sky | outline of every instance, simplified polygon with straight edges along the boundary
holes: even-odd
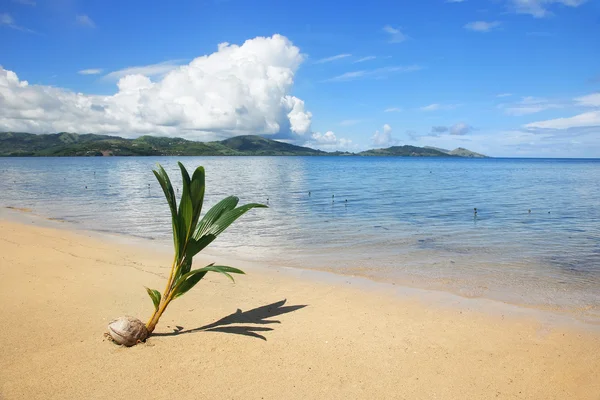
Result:
[[[110,134],[133,138],[142,135],[175,136],[193,140],[215,140],[243,134],[255,134],[300,145],[327,150],[357,151],[405,144],[453,149],[460,147],[498,157],[600,157],[600,0],[491,0],[315,1],[291,2],[259,0],[148,1],[0,0],[0,130],[39,133],[68,132]]]

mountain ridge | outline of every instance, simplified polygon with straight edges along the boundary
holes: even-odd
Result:
[[[477,154],[466,149],[460,154],[445,153],[436,149],[411,146],[394,146],[384,149],[373,149],[357,153],[343,152],[328,152],[274,140],[255,135],[242,135],[219,141],[203,142],[192,141],[181,138],[162,137],[146,135],[133,139],[128,139],[117,136],[62,132],[50,134],[36,134],[21,132],[0,132],[0,156],[30,156],[34,157],[51,156],[240,156],[339,156],[348,155],[371,156],[406,156],[449,157],[469,157],[467,152]]]
[[[441,148],[430,146],[426,146],[423,148],[436,150],[450,155],[456,155],[461,157],[470,158],[487,158],[489,157],[482,154],[474,152],[465,148],[459,147],[453,150],[449,150]]]

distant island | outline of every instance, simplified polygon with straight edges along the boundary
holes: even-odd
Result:
[[[79,156],[347,156],[351,155],[366,156],[436,157],[458,157],[481,158],[487,157],[460,147],[451,151],[433,147],[395,146],[383,149],[373,149],[357,153],[343,152],[328,152],[277,141],[254,135],[247,135],[234,137],[220,141],[204,142],[191,141],[179,138],[144,136],[134,139],[127,139],[116,136],[69,133],[65,132],[52,134],[35,134],[19,132],[0,132],[0,157],[10,157]]]

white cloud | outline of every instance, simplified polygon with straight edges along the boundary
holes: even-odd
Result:
[[[373,145],[380,147],[388,147],[393,146],[398,144],[398,142],[392,135],[392,129],[390,125],[384,124],[381,133],[377,130],[373,135],[371,139]]]
[[[478,32],[489,32],[500,26],[502,24],[498,21],[489,22],[483,21],[474,21],[476,22],[471,22],[464,25],[464,28],[470,30]]]
[[[180,67],[185,60],[169,60],[163,62],[149,65],[128,67],[123,69],[111,72],[103,77],[107,79],[117,80],[128,75],[142,75],[150,77],[161,77],[171,71]]]
[[[457,147],[464,147],[477,152],[491,156],[506,157],[597,157],[600,152],[600,140],[599,129],[592,127],[586,127],[561,130],[527,128],[529,129],[478,131],[477,135],[454,136],[449,134],[429,135],[417,136],[407,132],[417,146],[430,146],[448,149],[453,149]]]
[[[351,54],[339,54],[337,55],[325,58],[320,59],[314,62],[314,64],[320,64],[327,63],[341,59],[349,57],[351,57]]]
[[[512,96],[512,93],[499,93],[501,94],[497,94],[496,97],[499,98],[509,97]]]
[[[431,135],[434,136],[439,136],[440,133],[444,133],[448,132],[449,128],[446,126],[433,126],[431,129]]]
[[[304,145],[310,147],[328,151],[340,150],[340,151],[352,149],[356,147],[350,139],[341,138],[337,138],[336,134],[332,131],[327,131],[324,135],[319,132],[312,133],[311,139],[305,142]]]
[[[453,125],[449,128],[449,133],[452,135],[456,135],[461,136],[465,135],[471,131],[472,127],[464,122],[460,122]]]
[[[433,126],[431,129],[431,133],[428,135],[438,137],[443,133],[448,133],[455,136],[463,136],[469,133],[473,128],[469,125],[463,122],[460,122],[450,126]]]
[[[14,20],[10,14],[6,13],[0,13],[0,24],[3,25],[10,26],[14,25]]]
[[[402,108],[396,107],[391,107],[386,109],[385,108],[384,112],[401,112],[403,111]]]
[[[32,30],[24,27],[17,24],[16,23],[14,19],[10,14],[6,13],[0,13],[0,27],[3,27],[2,26],[28,33],[34,33],[36,32]]]
[[[420,110],[423,111],[435,111],[440,109],[442,105],[435,103],[429,105],[421,107]]]
[[[507,115],[517,116],[521,116],[536,113],[550,109],[554,109],[561,108],[562,105],[550,101],[544,98],[538,98],[530,96],[521,98],[523,99],[516,103],[507,105],[503,104],[499,105],[499,108],[502,108]]]
[[[429,105],[421,107],[420,108],[421,111],[425,111],[430,112],[430,111],[447,110],[451,110],[456,108],[460,105],[454,104],[444,104],[434,103]]]
[[[408,37],[404,34],[402,33],[400,29],[394,28],[392,26],[386,25],[383,29],[383,31],[387,33],[389,36],[389,43],[399,43],[405,41]]]
[[[93,68],[91,69],[86,69],[78,71],[78,74],[85,75],[96,75],[102,73],[103,70],[98,68]]]
[[[578,97],[572,100],[576,106],[597,108],[595,110],[586,112],[570,117],[558,118],[541,121],[533,122],[525,125],[525,128],[534,130],[538,129],[545,130],[564,130],[570,135],[574,134],[573,129],[579,129],[579,133],[584,134],[589,133],[589,129],[585,131],[585,128],[598,128],[592,129],[592,133],[597,134],[600,127],[600,92]]]
[[[596,93],[576,98],[575,99],[576,103],[581,106],[594,107],[600,107],[600,92]]]
[[[320,144],[332,144],[337,142],[337,139],[335,134],[333,131],[329,131],[324,134],[322,134],[318,132],[313,133],[312,137],[313,141],[314,141]]]
[[[95,28],[96,26],[95,22],[88,16],[86,15],[77,15],[75,20],[77,24],[83,26],[91,28]]]
[[[572,116],[574,117],[552,119],[530,123],[525,125],[525,128],[534,129],[566,129],[588,127],[600,127],[600,111],[592,111]]]
[[[376,59],[376,56],[368,56],[360,58],[357,60],[353,61],[353,63],[359,63]]]
[[[351,126],[356,125],[362,122],[362,120],[358,119],[348,119],[350,120],[345,120],[341,121],[339,125],[344,126]]]
[[[110,96],[88,95],[50,86],[32,85],[18,78],[14,72],[0,68],[0,131],[20,131],[37,133],[66,131],[77,132],[114,133],[129,137],[147,134],[188,137],[194,139],[210,139],[241,134],[276,134],[280,136],[297,137],[310,132],[312,114],[306,110],[302,100],[289,94],[293,86],[295,73],[303,60],[300,50],[283,36],[275,35],[271,37],[258,37],[247,41],[241,45],[220,44],[216,53],[199,57],[187,64],[169,72],[161,80],[153,82],[146,76],[138,74],[128,75],[118,80],[118,92]]]
[[[348,72],[326,80],[327,81],[335,82],[338,81],[347,81],[357,79],[363,77],[367,75],[369,71],[363,70],[359,71]]]
[[[329,79],[326,81],[333,82],[348,81],[357,79],[362,78],[371,78],[380,79],[385,78],[391,74],[396,73],[412,72],[421,70],[423,68],[415,64],[410,66],[401,66],[385,67],[369,70],[363,70],[348,72]]]
[[[544,18],[553,14],[547,8],[553,4],[557,4],[570,7],[577,7],[588,1],[586,0],[510,0],[511,5],[515,12],[522,14],[529,14],[536,18]]]

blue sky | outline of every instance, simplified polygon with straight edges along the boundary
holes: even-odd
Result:
[[[326,149],[356,150],[400,144],[454,148],[459,146],[497,156],[600,157],[600,2],[589,0],[453,0],[342,2],[209,1],[191,2],[36,0],[1,0],[0,11],[0,130],[21,130],[39,133],[67,130],[118,134],[131,137],[147,134],[179,136],[206,141],[245,133],[256,133],[291,142]]]

